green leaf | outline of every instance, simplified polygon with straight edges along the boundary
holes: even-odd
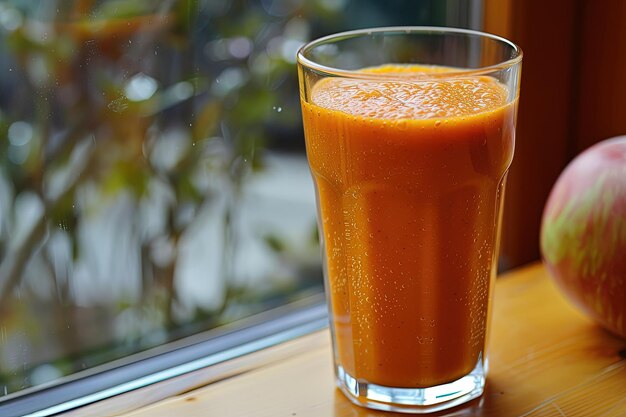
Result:
[[[94,11],[93,16],[102,19],[117,19],[141,16],[153,13],[155,9],[155,4],[157,5],[161,2],[157,2],[148,0],[134,0],[130,1],[126,0],[110,0],[103,3]]]
[[[221,112],[221,107],[219,103],[215,101],[209,101],[202,108],[193,123],[192,130],[192,137],[194,141],[198,141],[214,135],[216,129],[220,120]]]
[[[176,190],[177,195],[179,198],[179,200],[191,200],[195,202],[201,202],[204,196],[196,187],[193,183],[188,175],[185,175],[178,178]]]
[[[119,161],[114,165],[109,174],[104,180],[102,185],[104,192],[109,194],[114,195],[123,190],[130,190],[137,196],[141,196],[146,192],[149,179],[149,176],[143,168],[143,164],[132,161]]]
[[[280,253],[284,252],[286,248],[286,246],[281,238],[276,235],[272,234],[268,234],[263,237],[264,242],[275,252]]]
[[[319,229],[316,221],[314,221],[312,225],[310,236],[310,242],[312,245],[319,246],[320,239],[319,234]]]
[[[176,4],[175,12],[177,16],[177,28],[183,32],[186,32],[192,25],[194,20],[199,14],[198,0],[178,0]]]

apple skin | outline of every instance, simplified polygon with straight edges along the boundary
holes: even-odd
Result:
[[[600,142],[583,152],[567,166],[552,189],[543,214],[541,232],[541,249],[545,265],[564,294],[589,316],[611,332],[626,339],[626,135]]]

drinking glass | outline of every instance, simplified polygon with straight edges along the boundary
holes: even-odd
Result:
[[[355,404],[381,410],[414,413],[437,411],[465,402],[482,395],[488,366],[486,350],[506,177],[513,155],[522,52],[514,43],[500,37],[471,30],[433,27],[396,27],[359,30],[324,37],[301,47],[297,57],[307,156],[316,188],[319,225],[337,385]]]

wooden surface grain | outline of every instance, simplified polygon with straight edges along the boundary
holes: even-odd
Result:
[[[626,341],[614,337],[591,322],[572,307],[561,297],[541,265],[533,265],[510,273],[497,280],[490,348],[490,370],[486,391],[482,397],[466,405],[436,415],[445,416],[626,416]],[[189,416],[247,417],[389,417],[397,414],[372,411],[353,406],[334,386],[328,330],[307,337],[304,350],[301,342],[297,354],[286,354],[283,359],[260,361],[258,366],[236,375],[138,409],[124,415],[128,417]],[[286,352],[284,346],[277,346],[268,351]],[[248,360],[254,359],[254,355],[268,355],[267,351],[248,356]]]

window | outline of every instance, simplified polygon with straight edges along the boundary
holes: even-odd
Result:
[[[332,32],[369,26],[426,24],[460,26],[477,26],[478,2],[399,1],[313,0],[204,1],[198,0],[122,1],[118,0],[31,1],[11,0],[0,3],[0,410],[26,414],[97,392],[113,396],[116,387],[152,374],[165,379],[168,369],[185,372],[184,363],[280,332],[286,336],[323,326],[323,287],[315,218],[314,194],[306,162],[300,121],[295,52],[305,41]],[[72,394],[51,395],[52,390],[101,376],[99,383]]]

